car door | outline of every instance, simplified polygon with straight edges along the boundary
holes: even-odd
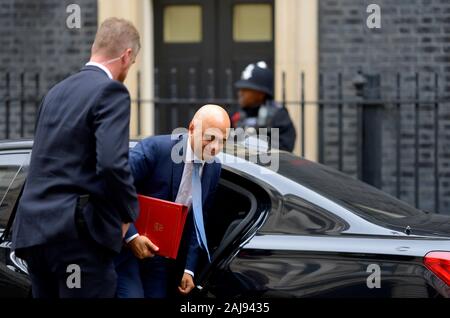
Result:
[[[30,155],[29,151],[5,151],[0,153],[0,255],[0,298],[7,297],[28,297],[30,294],[30,282],[26,272],[26,266],[24,262],[16,257],[11,250],[11,234],[10,230],[14,216],[14,208],[20,195],[26,177],[26,173]]]
[[[202,265],[196,280],[197,289],[193,297],[215,297],[240,295],[246,282],[238,280],[244,276],[231,270],[230,266],[236,262],[236,257],[240,257],[244,243],[251,239],[263,224],[267,214],[271,209],[271,198],[268,191],[259,185],[249,176],[245,176],[235,170],[223,167],[218,187],[215,194],[215,201],[209,213],[214,215],[206,219],[206,227],[212,260],[210,264]]]
[[[299,197],[288,195],[280,198],[280,204],[272,204],[272,209],[264,223],[253,237],[242,245],[230,255],[227,261],[217,266],[204,284],[203,295],[211,297],[268,297],[281,298],[304,297],[420,297],[439,297],[438,290],[428,289],[427,285],[438,286],[431,282],[423,268],[421,258],[402,253],[409,250],[413,251],[416,245],[393,237],[384,238],[379,236],[345,233],[351,226],[348,222],[333,213]]]

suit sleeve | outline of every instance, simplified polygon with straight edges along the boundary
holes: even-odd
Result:
[[[202,252],[202,249],[198,242],[195,231],[194,221],[192,220],[190,228],[189,236],[188,238],[189,242],[187,255],[185,269],[195,273],[199,257]],[[189,214],[191,218],[193,213],[189,213]]]
[[[132,223],[131,223],[127,232],[126,233],[124,237],[125,242],[128,243],[132,240],[139,234],[134,224]]]
[[[45,101],[45,95],[42,99],[38,108],[38,112],[36,116],[35,123],[35,132],[37,129],[39,121],[42,111],[43,106]]]
[[[154,166],[155,158],[155,154],[157,153],[156,146],[150,139],[144,139],[135,146],[134,148],[130,150],[129,157],[129,162],[134,182],[135,187],[139,189],[139,184],[144,181],[149,179]],[[125,235],[124,240],[128,243],[135,237],[138,232],[134,224],[130,224],[129,229]]]
[[[111,81],[106,85],[94,110],[94,120],[96,143],[97,174],[103,178],[105,186],[109,195],[109,200],[113,200],[114,205],[117,209],[123,222],[126,223],[132,222],[138,217],[138,205],[136,193],[128,161],[129,145],[130,98],[127,89],[121,84],[115,81]]]
[[[154,168],[156,155],[158,152],[156,144],[150,139],[144,139],[135,146],[130,152],[130,159],[129,157],[130,166],[134,181],[134,185],[138,188],[138,187],[141,182],[149,179]]]

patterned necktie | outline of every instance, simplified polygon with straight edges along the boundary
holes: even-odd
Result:
[[[208,248],[203,219],[202,204],[202,191],[200,177],[200,171],[201,163],[197,162],[193,162],[192,183],[192,204],[194,216],[194,220],[196,233],[198,242],[200,246],[204,248],[207,254],[209,262],[211,262],[210,256]]]

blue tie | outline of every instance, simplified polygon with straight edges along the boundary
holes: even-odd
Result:
[[[209,262],[211,262],[210,256],[208,248],[203,219],[202,204],[202,191],[199,170],[200,172],[201,163],[197,162],[193,162],[192,185],[192,201],[193,207],[195,228],[198,242],[200,246],[204,248],[207,254]]]

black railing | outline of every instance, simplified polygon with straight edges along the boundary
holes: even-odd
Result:
[[[309,153],[306,141],[312,138],[305,126],[305,115],[309,106],[318,111],[318,126],[317,137],[318,160],[372,184],[420,208],[449,213],[450,197],[450,173],[440,170],[443,165],[442,158],[450,159],[450,140],[439,137],[450,131],[450,115],[447,120],[440,118],[441,111],[450,113],[450,99],[447,92],[441,92],[440,74],[414,74],[410,76],[398,74],[383,77],[360,74],[355,77],[347,74],[320,74],[318,79],[319,85],[318,100],[310,101],[305,99],[305,79],[308,74],[299,74],[299,101],[286,100],[286,74],[282,73],[281,86],[282,98],[279,102],[286,106],[299,107],[300,118],[292,118],[299,126],[297,141],[299,152],[302,156]],[[0,74],[0,139],[32,137],[35,123],[35,116],[43,95],[51,83],[42,86],[40,74],[7,74]],[[137,93],[132,99],[140,118],[145,107],[155,107],[154,120],[156,133],[169,132],[181,124],[185,126],[198,107],[206,103],[215,103],[223,105],[231,112],[238,109],[236,100],[228,98],[201,98],[192,96],[184,98],[178,95],[162,97],[158,96],[150,100],[142,98],[141,75],[137,73]],[[137,136],[143,131],[141,121],[137,120]],[[155,78],[155,91],[159,91],[160,82]],[[383,87],[383,81],[389,81],[388,90]],[[433,195],[421,195],[421,191],[433,192]],[[213,94],[219,90],[213,87],[208,89]],[[422,168],[428,172],[424,178],[421,174]],[[422,77],[427,79],[425,83],[421,83]],[[426,152],[425,158],[420,152]],[[156,69],[154,75],[159,76]]]
[[[40,90],[40,77],[39,73],[31,74],[32,79],[28,80],[32,83],[32,87],[28,86],[28,91],[25,87],[25,73],[20,73],[15,79],[15,87],[12,87],[12,79],[10,73],[5,73],[3,77],[3,88],[0,80],[0,100],[4,107],[2,111],[0,107],[0,113],[4,120],[0,120],[1,130],[0,135],[3,139],[7,139],[27,136],[26,128],[32,131],[34,128],[34,117],[37,112],[40,102],[41,95]],[[17,113],[12,113],[13,107]]]

